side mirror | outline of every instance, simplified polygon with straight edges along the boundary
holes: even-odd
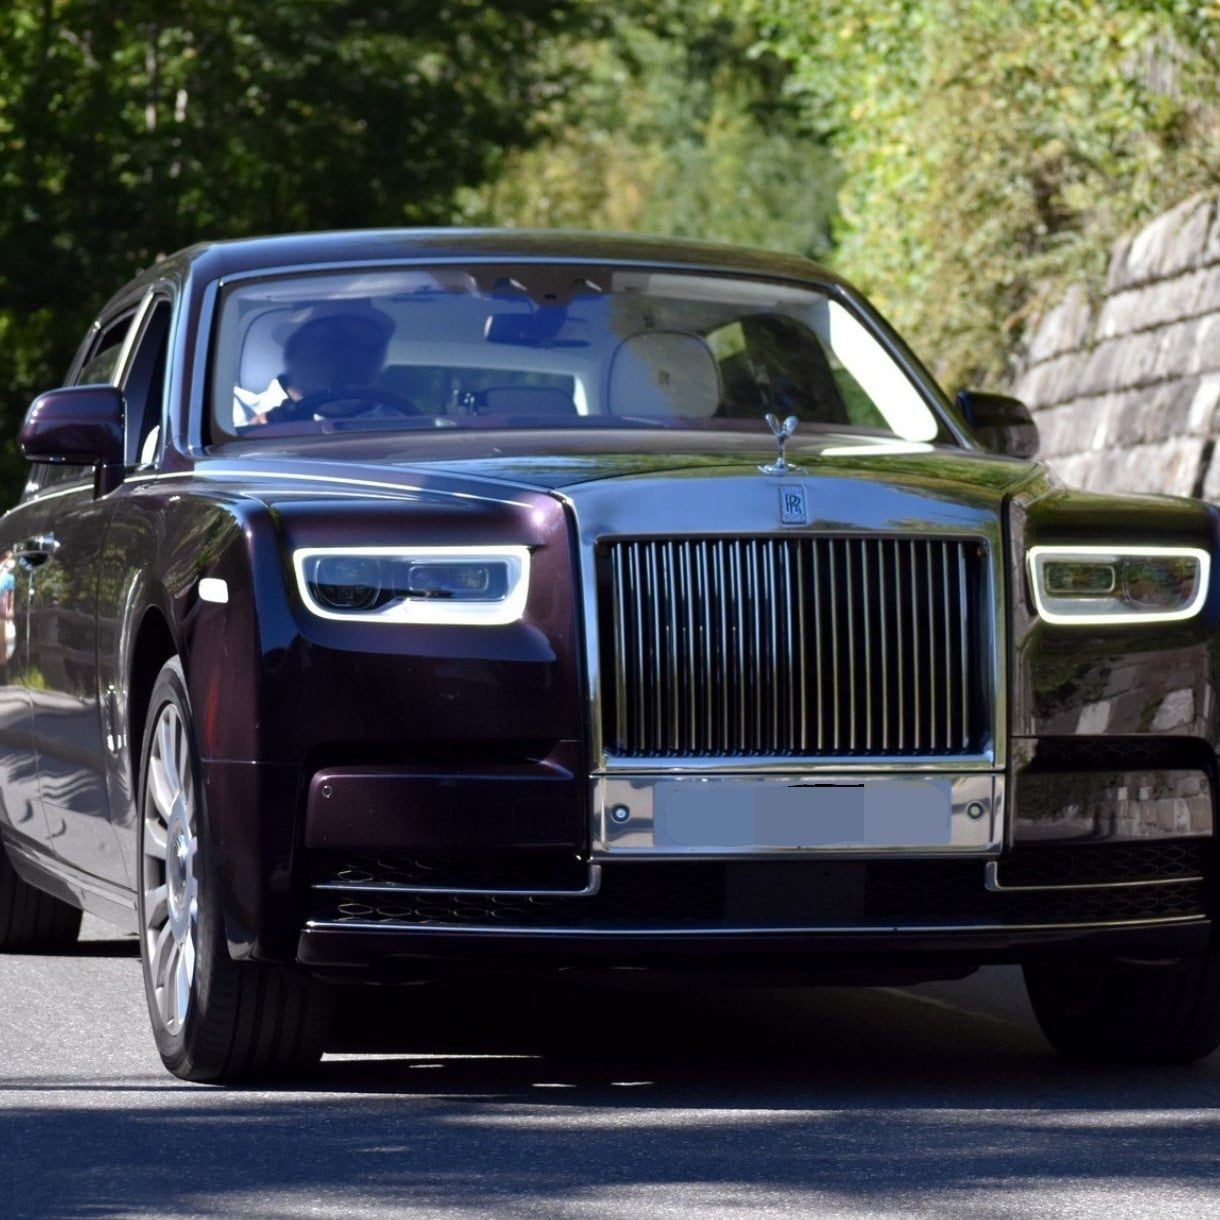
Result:
[[[1036,457],[1039,446],[1037,427],[1026,405],[1018,399],[1003,395],[962,389],[957,396],[957,404],[976,439],[991,452],[1001,455],[1025,458]]]
[[[22,453],[28,460],[101,467],[105,484],[107,470],[122,469],[125,460],[124,437],[125,402],[121,391],[110,385],[87,385],[56,389],[40,395],[29,408],[20,432],[19,442]]]

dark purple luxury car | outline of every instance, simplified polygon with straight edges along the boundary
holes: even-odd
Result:
[[[702,244],[524,232],[405,231],[283,237],[198,246],[161,262],[112,298],[86,336],[66,381],[32,405],[20,439],[33,473],[21,502],[0,521],[0,949],[43,950],[75,939],[83,908],[138,932],[151,1021],[165,1065],[187,1080],[232,1080],[301,1068],[322,1054],[337,984],[438,979],[457,970],[658,967],[825,981],[957,977],[987,962],[1023,962],[1036,1012],[1053,1044],[1072,1057],[1192,1060],[1220,1041],[1213,799],[1219,736],[1220,594],[1213,571],[1218,512],[1202,502],[1082,494],[1061,488],[1037,463],[1030,415],[1011,398],[964,392],[953,403],[851,287],[806,261]]]

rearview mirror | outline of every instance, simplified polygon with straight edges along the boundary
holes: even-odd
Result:
[[[1026,405],[1018,399],[1003,395],[962,389],[957,396],[957,404],[976,439],[991,452],[1001,455],[1025,458],[1035,458],[1039,447],[1037,427]]]
[[[110,385],[87,385],[55,389],[40,395],[28,409],[20,434],[19,441],[22,453],[28,460],[91,466],[122,466],[124,459],[124,399],[121,391]]]

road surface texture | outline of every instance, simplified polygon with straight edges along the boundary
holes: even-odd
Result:
[[[563,985],[351,993],[342,1013],[339,1050],[296,1090],[226,1090],[182,1084],[163,1072],[149,1035],[134,944],[87,920],[84,941],[72,956],[0,958],[0,1217],[210,1216],[653,1217],[1104,1216],[1220,1216],[1220,1055],[1197,1069],[1074,1069],[1058,1062],[1039,1039],[1015,970],[988,969],[963,982],[894,989],[751,990],[680,980],[566,980]]]

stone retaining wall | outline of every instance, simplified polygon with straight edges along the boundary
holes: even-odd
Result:
[[[1220,421],[1220,200],[1195,196],[1115,245],[1101,302],[1093,304],[1079,285],[1038,324],[1013,391],[1034,409],[1042,440],[1042,454],[1070,485],[1098,490],[1160,491],[1220,500],[1220,456],[1215,453]]]

